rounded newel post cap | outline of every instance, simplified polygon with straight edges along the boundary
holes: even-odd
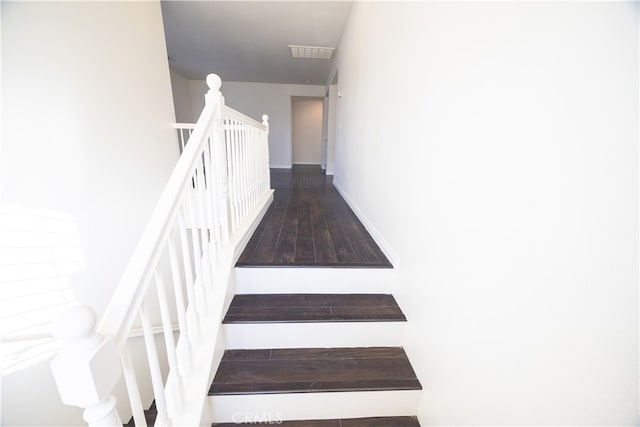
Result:
[[[55,321],[53,331],[54,336],[58,339],[66,341],[79,341],[89,338],[94,335],[96,323],[96,316],[94,310],[87,306],[77,306],[66,311]]]
[[[212,74],[207,75],[206,80],[206,82],[210,90],[216,90],[216,91],[220,90],[222,82],[221,78],[216,74],[210,73]]]
[[[269,116],[267,114],[263,114],[265,115],[262,115],[262,118],[263,122],[268,122]]]

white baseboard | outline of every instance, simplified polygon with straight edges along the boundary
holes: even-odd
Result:
[[[381,233],[377,230],[373,224],[340,185],[334,178],[333,185],[359,219],[383,252],[387,257],[393,266],[397,268],[399,265],[400,260],[397,254],[384,238]]]
[[[281,165],[271,164],[268,166],[272,169],[291,169],[292,167],[292,165],[291,164],[287,165]]]
[[[297,161],[292,164],[297,165],[310,165],[321,166],[321,163],[317,162],[309,162]]]
[[[335,173],[333,169],[331,169],[327,168],[325,172],[326,175],[335,175]]]

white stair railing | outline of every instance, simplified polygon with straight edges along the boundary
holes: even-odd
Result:
[[[186,143],[189,139],[196,125],[192,123],[177,123],[172,126],[177,130],[179,146],[179,150],[181,154],[184,150]]]
[[[122,425],[113,392],[122,374],[124,378],[135,426],[146,426],[143,410],[154,400],[157,412],[156,425],[198,425],[203,411],[227,286],[234,262],[241,248],[273,197],[269,179],[268,150],[268,118],[264,115],[262,124],[225,106],[219,77],[212,74],[207,77],[208,90],[204,109],[195,127],[176,125],[188,130],[189,138],[181,140],[182,154],[97,329],[95,316],[89,307],[78,307],[70,310],[56,322],[55,336],[60,340],[60,351],[51,365],[63,403],[85,408],[84,417],[89,425]],[[143,372],[137,367],[127,341],[139,325],[142,329],[147,359]],[[150,376],[152,396],[143,396],[142,389],[150,389],[139,379]]]

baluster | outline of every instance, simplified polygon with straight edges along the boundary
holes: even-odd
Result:
[[[131,357],[127,343],[125,343],[121,351],[121,362],[131,407],[135,426],[138,427],[146,427],[147,425],[144,413],[144,405],[141,398],[137,380]]]
[[[240,226],[240,172],[241,170],[239,160],[240,156],[239,154],[238,131],[238,122],[233,118],[232,139],[233,153],[233,168],[232,172],[234,177],[234,185],[233,189],[234,195],[233,199],[234,211],[234,218],[236,229]]]
[[[247,163],[248,186],[247,191],[247,213],[250,213],[252,211],[253,201],[253,183],[254,185],[253,176],[254,171],[253,164],[253,156],[252,131],[252,127],[246,125],[247,141],[247,154],[248,156]]]
[[[251,158],[250,133],[249,127],[245,123],[244,127],[245,149],[245,154],[246,158],[245,163],[246,182],[245,203],[245,211],[244,220],[246,220],[250,211],[250,202],[251,180]]]
[[[204,315],[206,309],[205,305],[206,301],[204,286],[204,270],[202,264],[202,252],[200,246],[200,237],[198,233],[198,217],[196,213],[196,203],[195,199],[197,194],[195,188],[192,193],[189,188],[187,191],[188,195],[187,197],[188,203],[189,219],[191,223],[191,232],[193,252],[193,259],[195,271],[193,284],[194,290],[194,295],[196,306],[196,311],[199,317],[198,323],[199,325],[200,317]],[[194,186],[197,185],[195,177],[198,171],[194,171],[193,176]]]
[[[248,126],[247,132],[248,130],[249,152],[249,162],[248,160],[250,178],[249,199],[249,212],[253,212],[255,191],[254,192],[255,180],[255,155],[254,132],[254,126]]]
[[[220,220],[223,245],[228,246],[230,234],[229,207],[229,199],[228,178],[226,152],[224,141],[223,112],[224,98],[220,92],[221,78],[214,74],[209,74],[206,79],[209,90],[205,96],[205,100],[207,104],[213,103],[217,106],[213,120],[214,125],[212,135],[217,183],[218,204],[220,208]]]
[[[210,137],[205,145],[203,156],[203,167],[207,172],[204,177],[206,189],[205,196],[205,214],[207,227],[209,231],[209,249],[212,245],[215,253],[211,254],[213,259],[217,259],[218,252],[216,243],[219,239],[219,235],[220,233],[217,226],[218,215],[215,194],[216,194],[215,183],[215,168],[211,161],[211,146],[212,140]]]
[[[259,153],[258,136],[259,130],[253,127],[252,132],[253,167],[253,194],[252,211],[254,211],[257,204],[259,192],[259,163],[258,161],[259,157]]]
[[[198,226],[202,248],[201,260],[202,276],[200,283],[204,292],[205,304],[205,310],[208,305],[211,294],[208,291],[211,284],[210,278],[211,266],[209,247],[209,234],[207,205],[207,201],[204,174],[204,161],[201,154],[199,164],[196,169],[197,191],[197,208]]]
[[[259,177],[260,179],[259,170],[259,149],[258,140],[259,130],[256,128],[252,128],[252,151],[253,153],[252,158],[253,158],[252,162],[253,168],[252,167],[253,175],[253,193],[252,212],[254,211],[257,205],[259,198]]]
[[[211,183],[213,191],[211,195],[212,196],[211,200],[213,208],[214,218],[214,222],[216,233],[216,248],[218,249],[222,246],[221,227],[220,217],[221,213],[220,212],[222,208],[218,203],[217,194],[217,184],[215,178],[217,174],[216,170],[215,153],[213,146],[213,139],[209,138],[211,143],[209,149],[210,161],[213,172],[211,176]],[[229,157],[226,153],[226,135],[223,143],[226,155],[225,159]],[[228,167],[226,164],[225,167],[228,171]],[[224,127],[224,120],[223,125]]]
[[[226,153],[227,165],[226,163],[228,177],[229,197],[229,217],[230,225],[232,232],[235,231],[235,222],[233,210],[233,200],[234,196],[233,189],[234,184],[233,173],[233,169],[232,165],[233,159],[232,149],[230,137],[230,130],[229,117],[224,117],[223,121],[224,125],[224,142]]]
[[[147,304],[145,300],[140,310],[140,316],[143,329],[143,333],[150,373],[157,412],[157,416],[155,425],[163,426],[170,425],[170,419],[167,410],[162,374],[159,361],[152,328],[149,320]]]
[[[260,141],[261,129],[257,128],[254,133],[255,143],[256,156],[255,161],[256,185],[256,208],[259,200],[260,202],[263,192],[261,187],[262,185],[262,151]]]
[[[185,140],[184,136],[185,132],[185,129],[179,129],[180,145],[180,153],[181,155],[184,150],[185,146]]]
[[[241,213],[240,222],[243,223],[246,217],[246,201],[247,179],[247,166],[246,161],[247,157],[246,152],[246,135],[245,128],[244,124],[240,124],[239,129],[240,148],[241,152],[240,157],[241,188]]]
[[[251,193],[253,181],[252,180],[252,157],[251,134],[251,130],[250,126],[246,125],[245,126],[246,151],[247,157],[246,163],[247,173],[247,195],[246,212],[245,221],[251,211],[252,194]]]
[[[195,343],[200,332],[199,317],[197,311],[197,301],[194,292],[194,288],[195,283],[194,276],[192,272],[192,263],[188,241],[186,230],[182,213],[179,211],[178,218],[178,224],[182,257],[185,274],[185,285],[188,300],[186,312],[186,316],[189,334],[188,335],[190,343]],[[189,366],[189,371],[191,370]]]
[[[231,230],[233,233],[236,229],[235,210],[235,188],[236,182],[235,178],[234,155],[234,150],[232,136],[232,129],[233,123],[231,118],[227,117],[225,119],[225,143],[227,158],[227,166],[229,197],[229,218]]]
[[[232,166],[229,171],[229,176],[233,178],[233,186],[230,187],[232,211],[233,217],[234,231],[238,229],[239,225],[238,208],[238,187],[239,183],[238,178],[238,165],[237,163],[238,159],[236,133],[237,123],[234,119],[230,119],[231,124],[230,135],[230,143],[232,155],[231,162]]]
[[[186,314],[185,304],[182,280],[180,273],[174,243],[171,234],[168,238],[168,248],[173,285],[176,304],[180,335],[178,347],[181,353],[179,366],[181,371],[185,376],[189,376],[192,370],[191,339],[191,332],[187,321]]]
[[[265,191],[267,191],[271,188],[270,183],[270,170],[269,147],[268,141],[269,129],[269,118],[267,114],[262,115],[263,123],[267,130],[261,133],[261,145],[263,150],[264,156],[264,169],[263,171],[266,182],[266,186]]]
[[[122,422],[116,409],[116,400],[111,394],[122,372],[119,353],[113,338],[99,335],[95,332],[96,316],[92,309],[86,306],[78,306],[68,310],[56,320],[54,327],[54,337],[60,341],[60,350],[50,364],[53,376],[63,403],[84,408],[83,418],[91,426],[121,426]]]
[[[245,153],[245,161],[244,159],[246,177],[245,208],[245,217],[244,219],[246,222],[247,214],[249,211],[250,206],[250,202],[251,178],[251,160],[250,127],[246,124],[244,124]]]
[[[166,384],[168,409],[173,413],[181,413],[183,406],[182,398],[183,394],[182,380],[177,358],[176,353],[176,348],[172,324],[164,281],[157,271],[154,274],[158,295],[158,299],[164,335],[169,371]]]
[[[264,187],[264,174],[265,156],[262,138],[264,131],[260,128],[257,133],[257,141],[258,151],[259,155],[257,168],[259,177],[260,185],[260,189],[259,193],[262,197],[266,191]]]

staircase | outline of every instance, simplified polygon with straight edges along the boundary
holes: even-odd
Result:
[[[234,425],[229,423],[264,421],[268,422],[291,421],[291,426],[418,426],[415,417],[421,386],[402,347],[402,328],[407,320],[391,294],[365,293],[361,281],[353,279],[359,274],[364,278],[384,270],[377,269],[277,268],[236,268],[236,288],[257,290],[262,282],[269,293],[235,294],[223,320],[223,328],[226,348],[209,391],[209,401],[215,426]],[[306,293],[289,293],[294,278],[302,281]],[[332,288],[341,285],[342,293],[318,293],[329,283],[326,279],[333,280]],[[278,281],[265,283],[259,278],[278,276]],[[336,271],[341,272],[345,279],[334,278]],[[382,284],[374,282],[372,289],[382,289]],[[278,283],[282,283],[282,292],[278,293]]]
[[[300,182],[283,180],[285,191],[271,189],[268,162],[268,117],[260,123],[226,106],[220,92],[221,80],[210,74],[205,107],[196,125],[180,131],[181,157],[105,313],[99,321],[88,306],[68,311],[54,326],[61,348],[51,366],[63,403],[85,408],[84,417],[90,426],[123,425],[123,418],[131,426],[279,424],[286,426],[388,427],[419,426],[415,417],[422,388],[402,347],[405,317],[392,295],[393,270],[390,263],[326,177],[306,173]]]

